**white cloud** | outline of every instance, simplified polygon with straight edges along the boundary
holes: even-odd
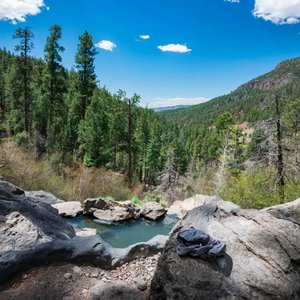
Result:
[[[262,18],[267,21],[270,21],[276,24],[295,24],[299,23],[300,15],[300,0],[255,0],[255,7],[253,13],[254,17]]]
[[[8,20],[15,24],[18,22],[25,22],[27,16],[39,14],[41,12],[41,8],[45,7],[47,8],[45,5],[44,0],[0,0],[0,20]]]
[[[107,40],[103,40],[101,41],[95,45],[97,47],[101,49],[109,51],[113,51],[114,48],[118,46],[117,45],[110,41]]]
[[[150,39],[150,35],[140,35],[140,37],[141,39],[146,40]]]
[[[167,44],[169,45],[159,46],[158,45],[158,49],[159,49],[164,52],[170,52],[183,53],[187,53],[192,51],[192,49],[189,49],[186,45],[176,44]]]
[[[204,97],[200,97],[188,98],[178,97],[176,98],[157,98],[149,104],[149,107],[153,108],[170,106],[183,105],[194,105],[206,102],[210,99],[208,99]]]
[[[226,2],[236,3],[240,3],[240,0],[223,0]]]

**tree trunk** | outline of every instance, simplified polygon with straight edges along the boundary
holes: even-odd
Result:
[[[28,89],[28,52],[27,54],[28,46],[28,39],[26,35],[25,36],[24,43],[25,41],[24,50],[24,72],[23,77],[24,75],[24,129],[26,133],[29,133],[29,108]]]
[[[276,114],[276,118],[277,116],[276,123],[276,128],[277,148],[277,164],[276,162],[277,167],[278,177],[279,191],[279,195],[281,199],[282,202],[284,202],[285,196],[284,185],[285,187],[285,180],[284,159],[283,155],[282,138],[282,133],[281,118],[279,106],[279,99],[277,95],[275,96]]]
[[[132,112],[131,101],[129,98],[128,107],[128,179],[129,187],[132,187],[133,180],[132,161]]]
[[[1,122],[4,122],[5,106],[5,100],[4,91],[0,91],[0,118]]]

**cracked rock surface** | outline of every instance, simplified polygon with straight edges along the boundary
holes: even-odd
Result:
[[[300,227],[293,217],[293,210],[296,219],[299,200],[272,209],[263,211],[238,209],[227,205],[225,210],[221,200],[193,209],[175,227],[167,242],[159,261],[152,283],[150,293],[150,299],[257,299],[300,299]],[[214,238],[226,243],[227,247],[227,252],[225,256],[209,263],[199,259],[177,257],[175,250],[177,243],[176,234],[181,226],[187,227],[192,226],[208,233]]]
[[[110,200],[98,198],[99,199],[89,199],[84,200],[84,215],[91,215],[96,218],[105,222],[110,223],[118,222],[133,219],[131,220],[137,219],[140,215],[140,208],[136,206],[130,201],[117,202],[117,201]]]

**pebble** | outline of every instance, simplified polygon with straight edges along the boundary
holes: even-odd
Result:
[[[72,274],[70,273],[65,273],[63,277],[65,277],[63,278],[67,280],[72,278]]]
[[[89,290],[85,289],[82,290],[82,294],[84,297],[88,297],[89,295]]]
[[[73,272],[76,274],[77,274],[81,275],[82,273],[82,269],[80,267],[76,266],[73,268]]]
[[[90,276],[90,277],[95,278],[99,277],[99,272],[97,271],[95,271],[91,273]]]
[[[146,290],[147,288],[147,284],[143,278],[139,277],[138,277],[134,279],[134,281],[136,284],[139,290],[140,289],[142,291]]]

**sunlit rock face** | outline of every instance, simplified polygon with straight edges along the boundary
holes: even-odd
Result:
[[[110,200],[98,198],[99,199],[88,199],[84,201],[84,209],[83,213],[86,215],[90,215],[102,221],[109,223],[124,221],[132,219],[137,219],[140,215],[140,208],[136,206],[130,201],[117,202],[117,201]]]
[[[243,210],[220,200],[213,199],[211,204],[207,203],[188,212],[174,229],[167,242],[159,261],[151,286],[150,299],[258,299],[299,299],[300,291],[300,227],[296,221],[297,211],[292,209],[299,205],[299,200],[278,207],[263,211],[253,210]],[[215,239],[227,244],[227,251],[225,256],[209,262],[197,258],[179,257],[176,253],[177,240],[176,235],[181,226],[192,227],[205,231]]]
[[[70,202],[66,202],[54,204],[53,203],[52,207],[56,208],[61,216],[68,217],[75,217],[81,214],[82,214],[83,210],[81,203],[78,201],[68,201]]]

